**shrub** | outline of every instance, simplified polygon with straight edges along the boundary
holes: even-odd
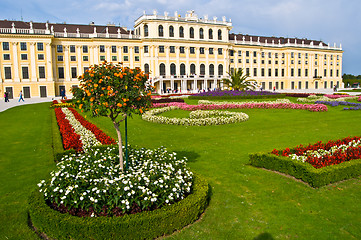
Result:
[[[205,209],[209,200],[209,187],[205,179],[195,173],[193,180],[193,188],[192,193],[182,200],[174,204],[152,211],[143,212],[119,217],[87,217],[83,218],[61,213],[52,209],[46,204],[42,194],[38,191],[34,191],[29,198],[29,214],[30,220],[38,232],[46,234],[48,238],[61,239],[153,239],[180,229],[198,219],[201,214]]]
[[[182,98],[161,98],[159,99],[151,99],[152,103],[152,104],[157,103],[163,103],[176,102],[180,102],[184,103],[184,99]]]

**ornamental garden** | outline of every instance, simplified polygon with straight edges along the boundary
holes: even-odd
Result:
[[[83,76],[85,92],[75,92],[75,100],[23,106],[0,113],[18,127],[11,127],[8,121],[0,121],[5,133],[16,134],[24,122],[21,116],[28,115],[30,120],[39,123],[26,129],[15,151],[3,141],[10,151],[3,156],[14,161],[4,161],[6,168],[19,165],[13,172],[20,174],[21,188],[10,180],[12,175],[3,168],[3,178],[9,182],[2,192],[5,197],[2,203],[18,202],[1,209],[9,219],[2,230],[7,238],[18,236],[29,239],[44,237],[59,239],[148,239],[164,236],[171,239],[205,238],[230,239],[270,239],[274,238],[327,239],[331,236],[340,239],[361,238],[358,200],[361,192],[361,138],[357,124],[361,115],[360,108],[359,96],[335,95],[278,94],[270,92],[242,91],[220,91],[180,97],[150,96],[151,86],[146,86],[141,72],[105,63],[95,67]],[[118,88],[111,88],[109,72],[124,84]],[[24,151],[18,156],[11,152]],[[16,144],[17,138],[7,140]]]

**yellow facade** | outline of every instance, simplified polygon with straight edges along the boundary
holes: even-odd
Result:
[[[60,89],[64,87],[68,95],[71,88],[79,85],[78,77],[91,65],[100,63],[105,60],[109,62],[120,62],[132,68],[139,67],[150,73],[150,80],[159,93],[169,92],[190,93],[224,87],[220,81],[235,69],[242,68],[265,90],[280,89],[318,89],[331,88],[335,85],[342,86],[342,51],[341,47],[327,45],[322,42],[303,39],[275,38],[251,36],[230,33],[233,24],[224,17],[221,21],[216,19],[200,18],[193,12],[189,12],[182,18],[176,13],[172,18],[166,13],[161,17],[155,12],[151,15],[143,15],[135,21],[134,32],[127,31],[123,28],[111,26],[75,25],[40,23],[33,23],[0,21],[0,64],[1,98],[6,90],[16,97],[22,89],[25,97],[53,97],[60,94]]]

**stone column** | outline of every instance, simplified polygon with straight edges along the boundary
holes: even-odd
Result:
[[[80,75],[83,73],[83,69],[81,63],[82,62],[81,55],[82,46],[76,46],[77,60],[77,66],[78,70],[77,74]]]
[[[19,69],[18,54],[17,45],[18,47],[18,42],[14,42],[12,43],[13,47],[13,59],[14,69],[13,67],[14,71],[14,82],[20,82],[19,73]]]
[[[63,47],[64,53],[64,63],[65,67],[64,65],[65,75],[65,81],[70,81],[71,79],[69,61],[69,47],[68,45],[64,45]]]
[[[31,43],[30,44],[30,56],[31,72],[31,80],[32,82],[36,82],[37,80],[37,72],[35,58],[35,44],[37,44],[33,42]]]

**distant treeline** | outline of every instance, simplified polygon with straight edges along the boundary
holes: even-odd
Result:
[[[342,79],[343,77],[343,82],[345,86],[345,87],[350,86],[351,86],[355,83],[359,83],[360,85],[361,81],[361,75],[357,75],[356,77],[356,75],[348,74],[343,74]]]

